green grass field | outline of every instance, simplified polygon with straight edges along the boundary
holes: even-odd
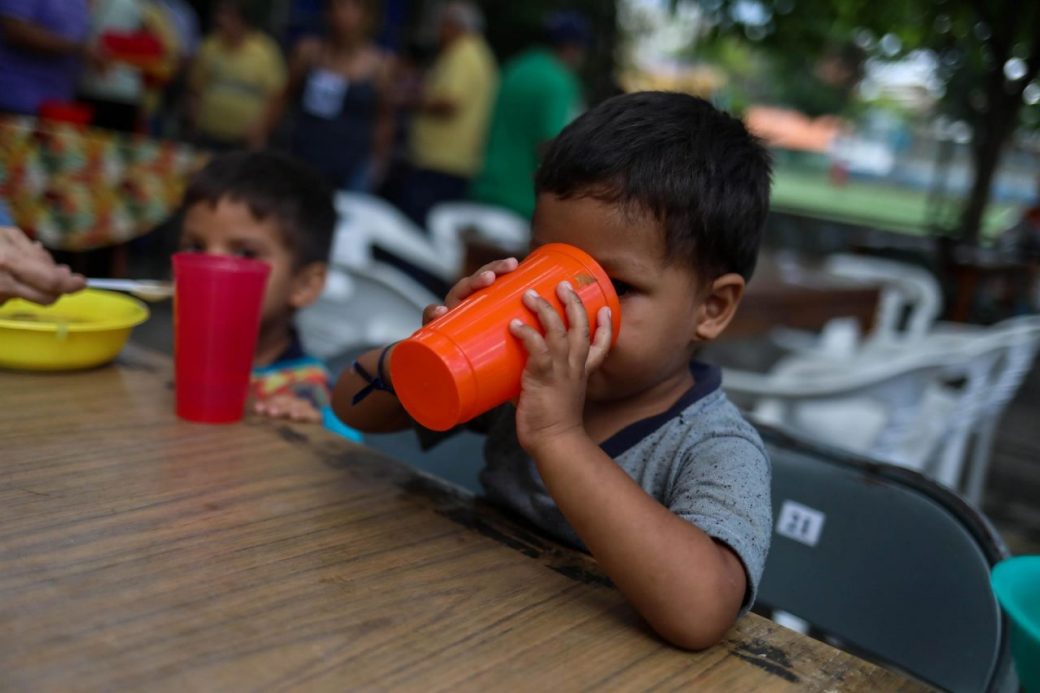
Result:
[[[771,206],[778,211],[919,235],[927,233],[927,192],[910,188],[851,180],[843,186],[832,185],[824,172],[797,171],[780,165],[775,172]],[[1013,223],[1017,212],[1016,206],[990,204],[984,222],[983,237],[992,237]]]

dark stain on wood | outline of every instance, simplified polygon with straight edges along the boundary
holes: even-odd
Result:
[[[599,570],[591,557],[576,560],[566,558],[571,552],[552,541],[528,530],[490,504],[465,497],[463,493],[434,479],[423,477],[411,477],[397,485],[410,495],[421,497],[430,502],[436,513],[464,527],[528,557],[542,560],[548,568],[576,582],[610,588],[615,587],[608,577]]]
[[[612,582],[606,575],[589,569],[580,565],[572,564],[552,564],[549,567],[556,572],[577,582],[585,584],[596,585],[611,588],[615,587]]]
[[[116,363],[122,370],[144,372],[152,374],[160,373],[160,369],[158,365],[121,354],[116,360]]]
[[[459,505],[462,495],[461,491],[430,477],[418,475],[413,475],[403,479],[396,485],[409,495],[421,497],[429,501],[436,507],[440,508]]]
[[[277,432],[280,437],[287,442],[293,444],[305,444],[309,442],[309,438],[305,435],[294,429],[288,426],[283,425],[276,428]]]
[[[784,651],[759,639],[755,638],[738,644],[733,650],[732,654],[745,661],[791,683],[799,683],[800,679],[792,670],[792,666],[790,660]]]
[[[493,526],[471,509],[463,508],[439,509],[437,513],[456,523],[466,527],[503,545],[518,551],[531,558],[540,558],[543,552],[540,547],[533,546],[515,537],[508,534]]]

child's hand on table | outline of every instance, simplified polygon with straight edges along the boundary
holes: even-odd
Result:
[[[273,395],[268,398],[254,402],[254,409],[255,413],[274,419],[279,419],[302,423],[322,423],[323,419],[322,414],[312,402],[306,398],[287,393]]]
[[[528,360],[522,376],[520,397],[517,406],[516,426],[518,439],[522,447],[535,457],[537,447],[551,445],[560,437],[576,433],[584,435],[583,414],[588,376],[601,365],[609,352],[612,339],[611,310],[605,306],[598,311],[595,333],[590,345],[590,326],[582,300],[567,281],[557,287],[557,294],[565,308],[568,326],[550,303],[532,290],[523,297],[524,305],[537,315],[545,334],[541,334],[533,327],[515,319],[510,326],[511,333],[521,341],[528,354]]]

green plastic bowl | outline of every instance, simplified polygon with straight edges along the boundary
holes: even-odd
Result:
[[[1011,631],[1011,648],[1021,685],[1028,692],[1040,692],[1040,555],[1013,557],[998,563],[992,571],[991,582],[995,595],[1010,619]]]

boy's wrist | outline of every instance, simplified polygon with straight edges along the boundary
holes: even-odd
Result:
[[[379,357],[377,364],[377,375],[387,387],[390,394],[396,394],[393,385],[390,373],[390,362],[394,350],[399,342],[393,342],[384,348]]]
[[[367,384],[355,394],[352,399],[352,406],[356,406],[374,392],[383,392],[396,396],[392,383],[389,378],[389,368],[388,359],[397,342],[387,346],[380,352],[375,364],[368,360],[368,366],[363,365],[360,358],[352,363],[352,370]]]
[[[536,440],[529,442],[527,446],[527,452],[539,466],[544,463],[551,463],[558,459],[570,459],[583,448],[590,445],[596,446],[581,424],[577,424],[554,432],[535,435]]]

